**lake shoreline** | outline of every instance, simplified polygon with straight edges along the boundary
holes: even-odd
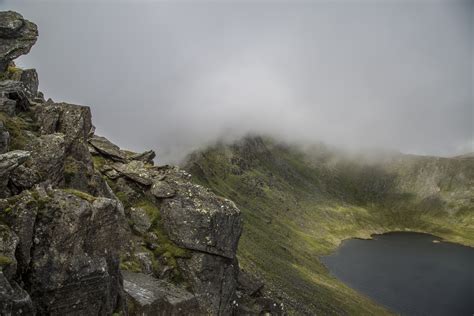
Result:
[[[471,286],[474,282],[474,278],[469,268],[474,262],[474,252],[472,248],[464,245],[443,240],[437,236],[431,234],[409,231],[393,231],[381,234],[372,234],[370,238],[353,238],[344,240],[332,254],[318,258],[327,269],[327,273],[337,281],[342,283],[381,306],[396,314],[413,315],[421,314],[440,315],[452,314],[461,315],[474,308],[469,296]]]

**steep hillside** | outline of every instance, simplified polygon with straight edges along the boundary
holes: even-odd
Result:
[[[342,240],[353,237],[370,238],[371,234],[400,230],[428,232],[452,241],[474,246],[474,159],[453,159],[411,156],[398,154],[384,156],[380,158],[344,155],[323,146],[318,146],[303,150],[298,147],[278,143],[270,139],[258,137],[249,137],[230,145],[217,145],[204,151],[191,154],[184,167],[194,176],[194,181],[212,188],[217,194],[234,200],[244,215],[244,228],[238,251],[239,260],[244,268],[263,277],[296,314],[338,314],[380,315],[388,312],[331,277],[317,257],[326,254],[335,249]]]

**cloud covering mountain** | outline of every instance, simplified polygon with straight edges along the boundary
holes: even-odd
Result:
[[[287,140],[309,142],[323,141],[333,144],[352,147],[386,147],[411,153],[443,155],[454,155],[473,150],[473,69],[474,1],[401,1],[269,2],[189,2],[27,1],[0,1],[0,10],[14,9],[37,23],[41,31],[38,42],[29,55],[20,58],[20,66],[38,68],[42,90],[50,98],[92,105],[99,132],[132,149],[156,148],[160,161],[176,161],[195,148],[222,138],[235,138],[249,132],[270,134]]]

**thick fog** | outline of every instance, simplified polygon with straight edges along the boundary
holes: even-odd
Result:
[[[474,1],[449,0],[365,1],[269,1],[155,2],[133,1],[0,1],[0,9],[17,10],[39,26],[40,38],[28,56],[21,57],[18,64],[23,67],[35,67],[39,72],[41,90],[55,101],[66,101],[91,106],[97,131],[123,147],[135,150],[156,149],[159,162],[176,162],[191,150],[220,139],[231,139],[250,132],[269,134],[285,140],[311,143],[320,141],[349,148],[382,147],[411,153],[449,156],[473,151]]]

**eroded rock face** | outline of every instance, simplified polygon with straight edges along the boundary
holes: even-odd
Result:
[[[175,316],[182,315],[203,315],[199,309],[199,305],[194,295],[165,281],[159,281],[151,276],[140,273],[123,272],[124,282],[124,289],[127,295],[127,304],[130,315],[157,315],[167,316],[171,315]]]
[[[87,201],[82,198],[60,190],[48,190],[47,194],[39,197],[36,205],[38,210],[31,239],[33,243],[30,249],[30,264],[28,270],[23,273],[22,278],[26,285],[26,289],[30,294],[39,314],[70,315],[109,315],[117,308],[117,302],[121,296],[121,276],[119,270],[118,253],[121,247],[123,239],[124,216],[122,207],[119,201],[103,198],[98,198],[93,201]],[[16,204],[16,212],[28,212],[23,204]]]
[[[4,71],[10,62],[20,56],[28,53],[37,40],[38,33],[37,26],[33,23],[25,19],[18,13],[11,11],[0,12],[0,71]]]
[[[179,266],[182,270],[187,280],[189,280],[192,289],[200,303],[206,314],[215,315],[227,315],[231,314],[232,308],[231,302],[234,297],[237,283],[238,267],[237,259],[231,259],[209,254],[196,252],[192,254],[191,258],[178,260]]]
[[[242,221],[239,209],[231,201],[217,196],[203,187],[187,182],[174,181],[174,185],[176,192],[175,196],[169,199],[164,200],[162,208],[162,216],[165,223],[165,228],[172,240],[182,247],[200,251],[225,257],[231,259],[235,257],[238,243],[242,230]]]

